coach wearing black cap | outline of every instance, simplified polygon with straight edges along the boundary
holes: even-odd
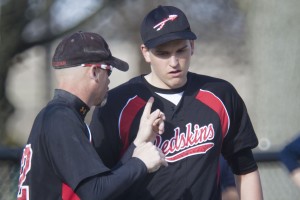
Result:
[[[162,164],[166,165],[163,155],[159,149],[152,144],[148,138],[153,137],[154,131],[162,134],[164,126],[164,114],[158,110],[151,113],[153,98],[149,99],[141,121],[142,130],[140,130],[136,139],[130,150],[132,154],[126,154],[121,162],[112,169],[107,168],[102,162],[94,149],[92,133],[84,121],[86,115],[92,106],[99,105],[104,105],[109,82],[108,78],[114,67],[125,72],[128,68],[128,64],[112,55],[106,42],[99,34],[87,32],[76,32],[63,39],[56,48],[52,62],[58,82],[58,86],[54,93],[54,97],[38,115],[35,120],[27,144],[23,151],[17,197],[21,200],[52,200],[56,199],[71,200],[85,199],[86,200],[113,199],[122,193],[136,181],[140,180],[149,172],[155,172]]]
[[[99,125],[103,124],[106,131],[102,133],[102,143],[111,145],[101,149],[100,155],[108,166],[112,166],[119,161],[119,155],[127,149],[135,137],[142,112],[147,100],[152,95],[155,99],[152,109],[160,109],[166,116],[164,134],[156,137],[155,143],[165,155],[169,166],[161,169],[135,184],[119,199],[146,200],[221,200],[221,195],[219,158],[222,153],[236,176],[236,183],[241,199],[262,200],[262,193],[260,179],[257,165],[252,154],[252,149],[257,146],[258,141],[245,105],[235,88],[228,82],[224,80],[190,72],[189,69],[194,50],[196,35],[192,30],[185,14],[178,8],[171,6],[159,6],[147,14],[141,24],[140,31],[142,42],[141,49],[142,53],[152,72],[134,78],[108,92],[108,102],[104,107],[95,109],[91,123],[91,130],[95,132],[99,129]]]

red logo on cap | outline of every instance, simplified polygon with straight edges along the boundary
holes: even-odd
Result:
[[[153,28],[157,30],[155,31],[158,31],[162,29],[166,23],[166,22],[170,21],[174,21],[177,17],[177,15],[168,15],[170,16],[166,19],[165,19],[161,22],[154,26]]]

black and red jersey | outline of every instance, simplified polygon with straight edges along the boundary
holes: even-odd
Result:
[[[219,157],[221,152],[226,159],[231,158],[235,153],[245,149],[251,149],[257,146],[258,142],[249,117],[245,104],[233,86],[224,80],[189,72],[186,85],[178,90],[183,90],[183,95],[177,106],[156,93],[162,93],[179,92],[156,88],[148,84],[143,76],[136,77],[125,83],[109,91],[108,100],[106,106],[95,110],[90,125],[92,132],[96,133],[100,122],[104,125],[104,132],[98,132],[96,144],[97,150],[103,161],[108,166],[113,166],[135,138],[144,106],[152,95],[155,99],[152,109],[159,109],[163,111],[166,117],[164,134],[157,136],[155,143],[166,156],[169,166],[149,175],[129,189],[121,199],[148,200],[157,199],[161,200],[178,199],[190,200],[195,199],[210,199],[214,200],[222,198],[219,181],[220,175]]]
[[[84,118],[89,109],[83,102],[71,94],[61,90],[57,90],[53,100],[49,102],[47,106],[40,112],[36,118],[31,131],[26,147],[24,148],[21,166],[18,193],[18,199],[30,200],[35,199],[79,199],[73,191],[81,181],[86,178],[110,170],[99,161],[98,156],[93,147],[88,136],[88,130]],[[67,195],[73,195],[73,197],[67,197]]]
[[[141,177],[144,177],[147,172],[146,167],[139,159],[124,158],[124,165],[118,163],[117,168],[111,170],[104,165],[94,148],[91,133],[84,121],[85,116],[89,110],[88,106],[76,96],[63,90],[56,90],[53,100],[39,113],[35,120],[26,146],[24,149],[21,164],[17,198],[19,200],[52,200],[109,199],[120,194],[130,186],[133,182]],[[84,199],[79,197],[84,195]]]

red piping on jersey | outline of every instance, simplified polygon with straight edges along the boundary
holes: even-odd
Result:
[[[62,185],[62,199],[65,200],[80,200],[80,199],[77,195],[69,186],[64,183]]]
[[[203,154],[205,153],[215,145],[212,143],[205,143],[207,144],[203,144],[196,146],[190,148],[185,150],[180,153],[173,156],[170,156],[166,157],[166,161],[171,162],[178,161],[176,160],[181,159],[192,155]]]
[[[137,96],[133,97],[134,98],[129,99],[127,103],[122,110],[122,111],[119,118],[119,134],[122,141],[123,147],[121,151],[121,155],[123,155],[129,145],[129,142],[130,128],[136,115],[141,108],[145,106],[146,102],[141,98]]]
[[[222,101],[215,95],[211,92],[206,90],[201,90],[200,88],[200,90],[196,96],[196,100],[197,99],[215,111],[219,116],[222,129],[222,134],[223,138],[225,137],[229,129],[230,123],[230,121],[228,113]]]

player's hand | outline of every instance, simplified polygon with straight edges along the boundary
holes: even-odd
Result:
[[[169,165],[165,159],[165,156],[160,149],[150,142],[146,142],[148,143],[143,143],[136,147],[133,153],[133,157],[136,157],[143,161],[147,168],[149,173],[151,173],[157,171],[162,165],[166,167]]]
[[[137,146],[142,143],[147,142],[154,142],[155,138],[157,134],[162,134],[164,131],[164,124],[165,116],[163,112],[162,112],[158,109],[154,111],[151,114],[151,109],[154,101],[154,97],[151,97],[146,104],[141,118],[138,132],[135,141],[134,139],[134,144]]]

